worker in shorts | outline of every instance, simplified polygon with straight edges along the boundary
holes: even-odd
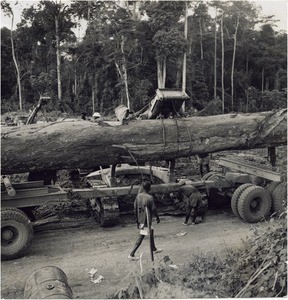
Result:
[[[197,190],[197,188],[192,185],[186,185],[179,188],[179,198],[184,201],[185,201],[186,207],[186,214],[184,223],[181,223],[185,226],[187,226],[190,218],[191,216],[191,219],[192,223],[197,224],[203,222],[204,215],[206,214],[208,207],[208,203],[207,199],[203,197],[201,193]]]
[[[148,230],[148,223],[151,227],[151,237],[152,249],[155,253],[159,253],[163,250],[156,248],[154,240],[154,231],[152,225],[152,214],[154,214],[158,223],[161,221],[157,213],[153,197],[149,193],[151,187],[151,183],[145,179],[142,183],[141,187],[137,196],[134,203],[135,212],[136,216],[137,228],[141,230],[138,238],[133,249],[128,257],[129,259],[134,260],[138,260],[139,258],[134,256],[136,252],[140,246],[145,236],[149,235]],[[146,207],[148,210],[149,220],[147,220]]]
[[[210,159],[209,154],[205,153],[200,153],[202,154],[198,154],[197,159],[199,164],[200,174],[202,178],[205,173],[211,172],[210,171],[210,165],[209,167]],[[206,171],[204,174],[204,166],[206,170]]]

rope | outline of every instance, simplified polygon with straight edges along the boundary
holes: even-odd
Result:
[[[177,117],[179,117],[179,118],[185,126],[186,129],[188,133],[190,143],[189,144],[189,156],[192,151],[192,136],[189,128],[186,123],[181,116],[177,110],[176,112],[175,106],[173,100],[172,103],[173,109]]]
[[[180,146],[179,145],[180,141],[179,143],[179,129],[177,119],[175,119],[175,123],[177,128],[177,153],[176,157],[178,157],[179,153]]]
[[[162,132],[163,147],[162,154],[162,158],[165,158],[165,148],[167,143],[166,142],[166,132],[163,118],[161,118]]]
[[[123,146],[117,145],[113,145],[112,147],[120,148],[126,150],[129,155],[136,164],[140,172],[142,180],[144,180],[145,179],[138,163],[136,159],[132,153],[127,147],[128,146],[122,145]]]

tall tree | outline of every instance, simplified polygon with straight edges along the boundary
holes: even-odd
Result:
[[[186,4],[185,2],[161,2],[156,2],[144,3],[141,9],[146,12],[149,18],[149,25],[151,29],[155,34],[153,38],[153,43],[156,49],[157,72],[158,88],[166,88],[167,59],[182,56],[187,46],[187,42],[182,32],[179,31],[178,24],[180,17],[184,15]]]
[[[231,23],[229,27],[231,28],[233,43],[232,59],[231,64],[231,110],[234,111],[234,99],[235,93],[234,82],[235,64],[237,47],[238,43],[238,39],[239,31],[241,31],[241,35],[244,36],[248,28],[254,27],[256,16],[257,18],[257,11],[256,7],[253,3],[246,1],[234,1],[236,2],[231,2],[229,6],[227,6],[226,11]]]
[[[222,9],[221,22],[220,21],[221,34],[221,52],[222,56],[221,61],[221,92],[222,98],[222,112],[224,115],[225,107],[225,92],[224,75],[225,70],[224,69],[225,61],[225,57],[224,40],[224,34],[223,25],[224,13]]]
[[[49,39],[51,43],[50,47],[55,51],[56,65],[57,91],[57,95],[59,103],[62,103],[62,86],[61,69],[62,57],[61,42],[62,44],[66,41],[75,41],[75,36],[71,29],[75,24],[71,21],[71,16],[69,12],[69,6],[65,4],[61,3],[61,1],[56,0],[54,1],[42,1],[41,0],[36,10],[32,6],[30,9],[26,9],[23,14],[24,20],[27,24],[29,21],[34,29],[34,32],[38,38],[41,44],[46,44]]]
[[[9,3],[8,3],[4,0],[5,1],[1,1],[1,8],[4,12],[7,15],[11,17],[11,30],[10,32],[11,46],[13,61],[15,66],[17,77],[18,92],[19,98],[19,109],[21,110],[23,109],[22,92],[21,81],[21,77],[19,65],[16,57],[14,43],[13,35],[14,15],[13,11]]]

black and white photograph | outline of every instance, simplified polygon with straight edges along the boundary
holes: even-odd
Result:
[[[288,0],[199,1],[173,0],[1,0],[1,299],[122,299],[287,298],[287,22]]]

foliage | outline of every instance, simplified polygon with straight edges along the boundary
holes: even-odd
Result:
[[[172,28],[171,30],[167,31],[159,30],[155,35],[153,38],[153,43],[157,50],[156,51],[156,57],[177,57],[183,54],[185,51],[187,47],[186,45],[187,43],[182,33],[180,33],[178,29]]]
[[[286,106],[285,102],[287,85],[287,33],[276,31],[271,17],[268,22],[259,18],[259,12],[250,1],[214,1],[208,4],[218,8],[218,18],[214,21],[209,12],[208,6],[205,2],[190,3],[188,22],[188,37],[186,41],[183,34],[185,1],[153,1],[133,2],[123,1],[124,5],[109,1],[73,1],[69,4],[55,1],[40,1],[39,5],[29,7],[23,11],[21,22],[13,32],[15,51],[21,75],[23,106],[27,110],[37,103],[40,95],[47,94],[53,98],[48,109],[53,110],[60,109],[78,114],[85,110],[89,115],[98,110],[103,114],[111,113],[116,106],[125,102],[128,93],[133,111],[141,109],[153,95],[157,87],[157,63],[162,62],[167,70],[166,83],[167,88],[180,89],[183,53],[187,51],[187,84],[186,91],[191,98],[187,105],[187,109],[194,105],[203,108],[214,98],[214,39],[215,21],[217,24],[217,96],[221,95],[221,76],[219,15],[223,14],[224,26],[224,52],[225,113],[230,111],[231,86],[230,82],[235,20],[239,17],[239,29],[237,35],[237,43],[234,78],[234,106],[238,112],[249,112],[275,109]],[[11,52],[10,29],[1,28],[1,41],[1,96],[2,112],[18,109],[17,80]],[[57,102],[57,56],[55,19],[59,20],[59,35],[61,60],[62,103]],[[76,21],[87,21],[87,30],[83,37],[77,40],[72,30],[76,25]],[[13,13],[13,8],[5,7],[6,1],[1,1],[2,8],[9,14]],[[262,24],[260,30],[255,29],[256,22]],[[128,86],[128,92],[124,87],[126,82]]]
[[[287,267],[286,263],[287,259],[287,229],[286,218],[282,215],[276,223],[275,218],[271,218],[268,228],[262,228],[258,226],[253,227],[254,239],[249,241],[249,249],[248,247],[244,250],[238,263],[234,275],[233,280],[226,278],[226,283],[228,283],[233,296],[244,297],[282,297],[287,295]],[[238,290],[234,288],[238,286]]]

